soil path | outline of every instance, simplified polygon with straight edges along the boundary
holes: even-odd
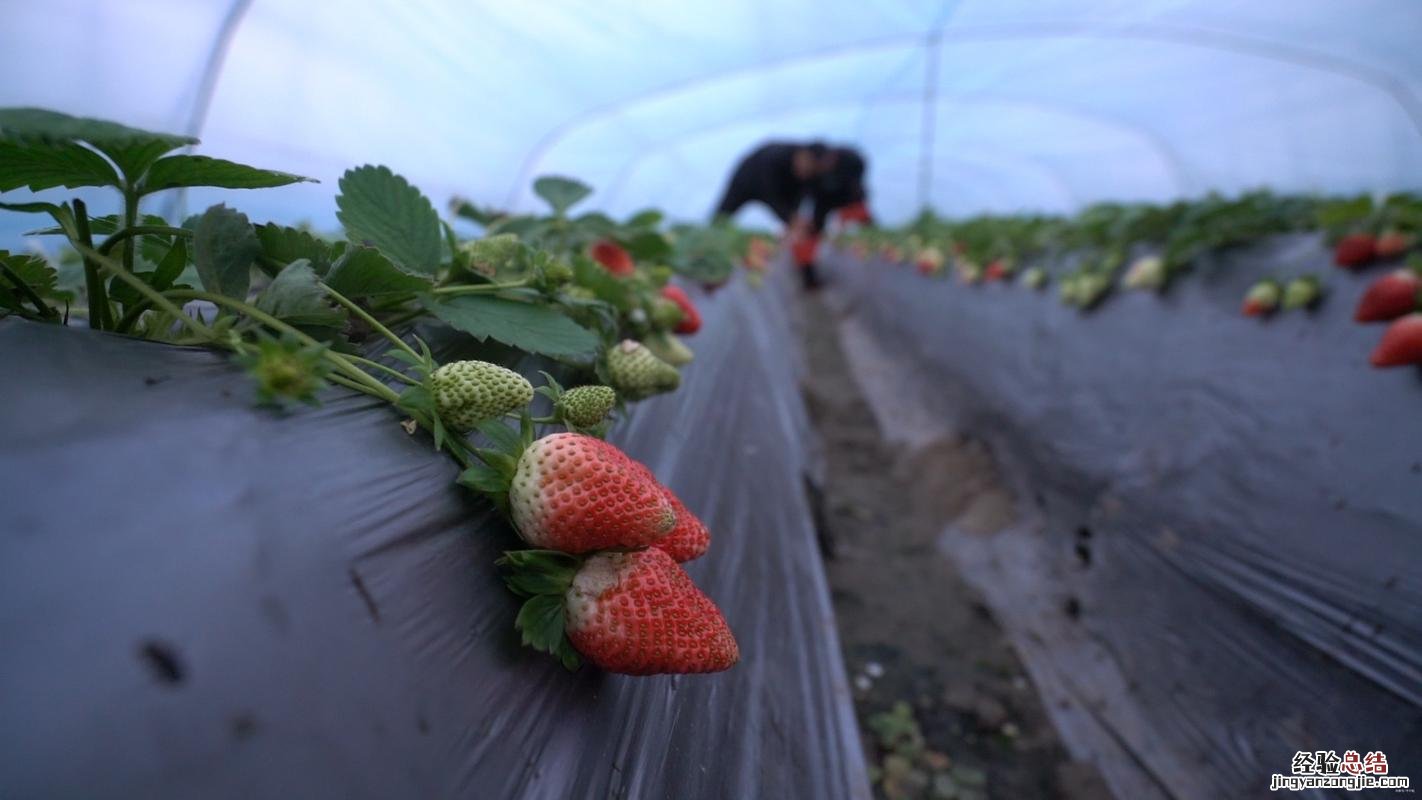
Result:
[[[822,439],[826,466],[821,502],[821,539],[830,551],[826,563],[847,668],[855,684],[856,706],[879,797],[957,800],[1061,798],[1091,800],[1111,797],[1092,767],[1069,759],[1018,659],[987,608],[935,546],[948,523],[973,535],[989,535],[1013,522],[1013,499],[1000,481],[990,453],[977,441],[941,438],[907,453],[883,439],[842,352],[833,311],[817,296],[804,297],[798,314],[809,375],[803,388],[810,415]]]

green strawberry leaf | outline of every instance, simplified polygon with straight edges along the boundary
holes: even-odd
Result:
[[[136,180],[157,159],[165,153],[186,145],[196,144],[198,140],[192,137],[146,131],[103,120],[77,117],[44,109],[30,107],[0,109],[0,137],[11,143],[37,150],[65,145],[77,148],[77,142],[85,142],[107,155],[130,180]],[[117,180],[100,183],[68,183],[52,185],[118,185]],[[0,154],[0,164],[9,160]]]
[[[635,214],[626,221],[625,226],[631,228],[655,228],[662,223],[664,216],[661,212],[654,209],[647,209]]]
[[[462,485],[480,492],[492,494],[506,493],[509,489],[509,481],[498,471],[482,463],[475,462],[461,474],[457,482]]]
[[[410,386],[400,394],[397,407],[413,415],[419,415],[426,414],[432,416],[436,416],[436,407],[433,397],[427,388],[423,386]]]
[[[582,234],[582,238],[588,241],[613,236],[617,230],[617,225],[610,217],[600,212],[590,212],[580,216],[572,221],[573,228]]]
[[[177,237],[166,255],[159,261],[150,283],[153,288],[159,291],[164,291],[170,288],[187,266],[188,260],[188,250],[186,238]]]
[[[662,262],[670,258],[673,252],[673,247],[666,237],[660,233],[653,231],[640,233],[623,241],[623,246],[634,259],[640,262]]]
[[[482,422],[477,426],[477,430],[484,434],[498,449],[506,453],[521,453],[521,446],[519,433],[503,422],[496,419]]]
[[[453,213],[457,216],[468,219],[486,228],[506,217],[507,213],[491,208],[481,208],[465,200],[459,199],[452,202]]]
[[[548,203],[556,215],[561,216],[571,207],[592,194],[591,188],[577,180],[558,176],[545,176],[534,180],[533,191]]]
[[[472,335],[481,341],[491,338],[519,349],[556,358],[584,359],[590,357],[599,344],[598,336],[552,308],[488,295],[464,295],[445,298],[424,294],[420,301],[426,309],[451,326]]]
[[[253,227],[267,257],[280,264],[287,264],[300,259],[307,259],[318,275],[324,275],[328,272],[331,262],[338,254],[338,247],[319,238],[306,231],[273,223],[268,223]]]
[[[0,208],[21,213],[48,213],[59,225],[54,232],[74,238],[78,238],[76,223],[71,208],[67,205],[44,202],[31,202],[14,204],[0,203]],[[24,235],[36,235],[31,232]],[[5,168],[0,165],[0,172]]]
[[[256,307],[294,326],[325,327],[338,327],[344,323],[345,315],[333,307],[326,293],[318,284],[318,278],[309,261],[302,259],[289,263],[255,299]]]
[[[517,616],[515,625],[522,635],[522,643],[538,651],[554,654],[559,653],[565,636],[565,614],[564,599],[558,595],[539,594],[531,597],[524,603]]]
[[[23,187],[36,191],[57,187],[73,188],[97,186],[120,186],[120,179],[110,163],[97,153],[78,144],[62,142],[52,143],[45,142],[21,143],[10,141],[0,141],[0,191],[7,191]]]
[[[143,194],[179,187],[213,187],[233,189],[244,189],[276,187],[298,182],[316,182],[312,179],[283,172],[261,169],[221,159],[194,155],[173,155],[158,160],[150,166],[140,185],[139,192]]]
[[[0,249],[0,308],[6,308],[16,312],[28,314],[27,305],[43,316],[50,317],[55,313],[42,300],[56,297],[58,277],[56,270],[41,256],[30,254],[12,254]]]
[[[530,596],[542,594],[561,597],[566,593],[583,561],[580,557],[552,550],[518,550],[505,552],[495,563],[500,569],[508,588],[520,596]]]
[[[195,265],[205,290],[245,301],[250,286],[251,267],[261,252],[261,244],[245,215],[220,204],[208,209],[201,217],[194,232],[193,250]]]
[[[404,271],[376,248],[351,245],[331,267],[325,282],[334,290],[347,297],[369,297],[386,295],[407,294],[428,290],[432,286],[429,278]]]
[[[415,187],[386,167],[366,165],[346,171],[339,182],[341,193],[337,198],[338,216],[352,242],[374,246],[408,272],[432,276],[440,264],[441,238],[439,219],[430,201]]]
[[[502,234],[512,234],[525,241],[537,241],[547,233],[550,227],[549,223],[544,219],[527,216],[503,217],[486,228],[486,237]]]

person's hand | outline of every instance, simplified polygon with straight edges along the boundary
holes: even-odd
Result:
[[[867,225],[872,224],[872,217],[865,201],[859,201],[843,207],[838,212],[841,222],[845,224],[854,223],[866,224]]]

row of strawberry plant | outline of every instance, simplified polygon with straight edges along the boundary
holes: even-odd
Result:
[[[533,191],[549,205],[546,215],[511,215],[455,200],[452,211],[484,226],[484,236],[464,241],[421,191],[385,166],[357,166],[341,176],[336,204],[344,240],[274,223],[257,224],[223,204],[178,222],[140,212],[143,198],[180,187],[272,188],[308,179],[176,150],[197,144],[196,140],[38,109],[0,109],[0,190],[108,187],[119,193],[122,213],[92,218],[83,200],[0,204],[11,212],[49,216],[55,224],[32,234],[62,237],[83,275],[82,286],[62,286],[60,264],[38,253],[0,252],[0,314],[64,324],[81,315],[91,328],[158,341],[228,350],[253,376],[259,401],[280,407],[317,400],[330,383],[370,395],[397,408],[408,433],[420,429],[462,466],[459,483],[492,499],[532,549],[511,551],[499,562],[510,590],[527,599],[515,621],[525,643],[575,668],[583,657],[605,669],[632,674],[722,671],[740,658],[736,643],[720,612],[679,565],[706,552],[711,538],[705,527],[651,472],[602,438],[626,404],[676,389],[693,352],[677,337],[698,331],[701,315],[673,275],[712,285],[727,278],[744,237],[731,227],[665,227],[661,213],[647,210],[619,223],[600,213],[571,214],[592,189],[567,177],[539,177]],[[420,318],[558,362],[580,384],[566,390],[545,371],[539,389],[520,373],[483,360],[439,364],[419,336],[396,333]],[[548,413],[534,417],[534,395],[546,396]]]
[[[986,215],[963,220],[940,219],[928,211],[905,227],[894,229],[858,229],[844,233],[838,243],[862,259],[874,255],[893,264],[911,262],[926,277],[954,274],[964,284],[1017,281],[1026,288],[1040,290],[1055,278],[1062,302],[1090,312],[1119,288],[1163,292],[1187,275],[1203,256],[1279,234],[1308,231],[1321,232],[1338,267],[1353,273],[1371,265],[1406,260],[1408,265],[1372,282],[1354,314],[1358,322],[1391,321],[1370,360],[1377,367],[1422,363],[1422,257],[1414,253],[1422,227],[1422,198],[1409,194],[1331,198],[1281,196],[1260,190],[1231,199],[1216,195],[1166,205],[1105,203],[1092,206],[1073,217],[1029,215]],[[1251,285],[1242,300],[1242,315],[1265,318],[1280,309],[1312,309],[1322,300],[1326,287],[1318,274],[1304,273],[1285,279],[1265,277]],[[1019,264],[1029,264],[1016,278]]]

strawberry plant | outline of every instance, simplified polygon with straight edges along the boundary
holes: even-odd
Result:
[[[454,212],[483,226],[485,236],[463,242],[422,192],[388,167],[364,164],[343,173],[335,203],[343,240],[273,223],[258,223],[222,203],[177,224],[140,212],[143,199],[157,192],[195,186],[243,189],[278,187],[307,178],[175,151],[197,141],[38,109],[0,109],[0,190],[110,187],[121,197],[122,214],[91,218],[82,200],[0,204],[13,212],[49,215],[57,225],[35,233],[62,237],[83,266],[82,290],[61,289],[57,270],[43,256],[0,253],[0,313],[65,324],[72,310],[98,329],[164,342],[225,349],[251,374],[260,403],[316,402],[330,384],[382,398],[406,416],[406,431],[422,429],[463,468],[459,482],[491,499],[542,557],[508,553],[509,564],[577,564],[554,602],[533,578],[509,581],[516,593],[535,595],[517,619],[526,641],[575,667],[574,648],[602,667],[632,673],[726,669],[739,658],[734,639],[715,607],[675,563],[704,554],[710,533],[651,472],[602,439],[620,403],[676,389],[692,352],[673,335],[699,330],[702,316],[686,291],[668,283],[676,273],[705,283],[725,279],[746,239],[730,226],[662,230],[662,215],[647,210],[619,223],[598,212],[572,215],[592,189],[568,177],[539,177],[533,186],[549,213],[514,215],[453,202]],[[418,336],[397,334],[418,318],[556,362],[585,384],[566,391],[547,373],[538,390],[521,374],[486,360],[440,364]],[[679,638],[642,653],[624,652],[624,638],[663,634],[673,624]],[[662,590],[642,593],[597,583],[623,573]],[[599,600],[635,607],[632,618],[594,611]],[[529,407],[537,393],[551,402],[551,414],[534,419]],[[536,438],[538,425],[561,425],[569,431]],[[564,608],[567,627],[551,625],[553,607]]]

